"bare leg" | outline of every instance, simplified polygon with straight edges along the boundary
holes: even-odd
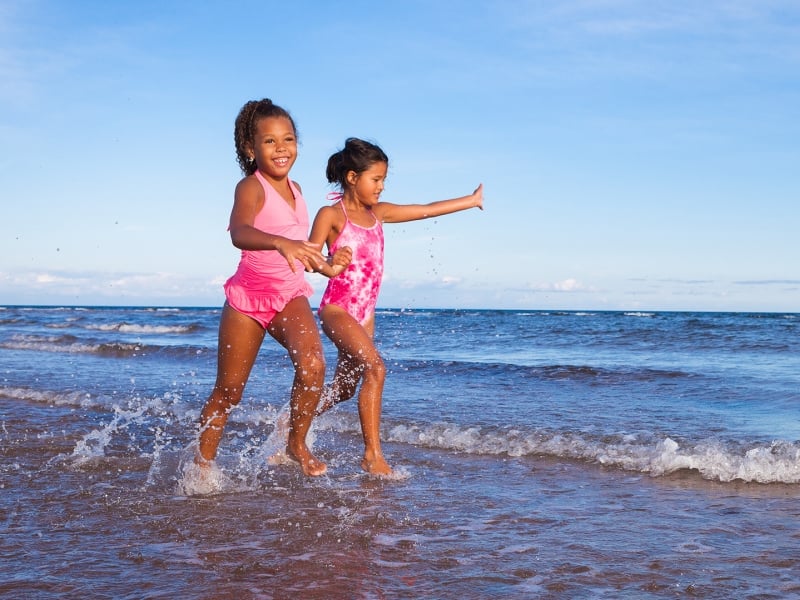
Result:
[[[326,465],[313,456],[306,443],[306,437],[319,402],[324,382],[325,366],[323,351],[316,323],[307,298],[300,297],[293,300],[279,313],[274,317],[267,330],[288,352],[295,369],[295,374],[291,392],[291,408],[290,427],[287,446],[287,454],[298,461],[304,473],[310,476],[318,476],[324,474],[327,469]]]
[[[321,314],[322,325],[326,334],[336,345],[341,356],[345,356],[351,364],[356,364],[356,373],[361,373],[362,383],[358,399],[360,420],[365,447],[362,468],[369,473],[379,475],[389,475],[393,472],[382,454],[380,439],[380,425],[382,394],[386,372],[384,363],[373,343],[372,336],[374,326],[371,321],[366,329],[345,311],[333,305],[326,305]],[[342,371],[347,365],[340,363]],[[337,377],[340,373],[340,369],[337,365]],[[335,376],[334,385],[338,381]]]
[[[316,415],[320,415],[334,407],[337,404],[350,399],[354,396],[359,382],[363,373],[363,369],[357,361],[353,360],[345,352],[340,351],[338,354],[337,365],[333,379],[329,385],[325,386],[321,399],[316,411]]]
[[[216,382],[211,394],[201,412],[198,462],[211,461],[215,458],[225,425],[232,407],[240,402],[248,378],[265,334],[264,330],[256,321],[242,314],[225,304],[220,320],[218,340],[218,358]]]

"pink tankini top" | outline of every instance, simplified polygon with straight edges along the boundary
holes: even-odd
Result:
[[[292,272],[285,258],[276,250],[243,250],[237,270],[224,286],[226,297],[234,308],[249,312],[281,312],[290,301],[302,295],[310,297],[314,291],[304,277],[304,267],[300,261],[296,261],[296,271]],[[264,189],[265,199],[264,205],[255,218],[254,227],[267,233],[295,240],[308,240],[309,218],[304,198],[293,182],[289,182],[295,201],[294,210],[257,170],[255,174]]]
[[[345,224],[330,250],[332,254],[340,247],[350,247],[352,251],[352,261],[343,272],[329,280],[320,304],[320,310],[330,303],[342,308],[363,325],[374,313],[380,289],[384,268],[384,238],[381,222],[376,218],[372,227],[363,227],[351,222],[347,216],[344,204],[339,201],[345,216]]]

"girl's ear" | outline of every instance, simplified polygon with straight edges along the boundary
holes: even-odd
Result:
[[[355,185],[357,181],[358,175],[354,170],[349,170],[346,174],[345,179],[348,184],[348,185],[353,186]]]

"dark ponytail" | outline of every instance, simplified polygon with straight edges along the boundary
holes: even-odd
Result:
[[[347,186],[346,176],[349,171],[353,171],[358,174],[364,172],[377,162],[384,162],[388,165],[388,158],[381,148],[374,144],[357,138],[348,138],[343,149],[330,156],[326,170],[326,177],[329,183],[337,184],[343,191]]]

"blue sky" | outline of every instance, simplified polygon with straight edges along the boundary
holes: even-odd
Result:
[[[69,2],[0,0],[0,304],[221,305],[223,281],[233,273],[239,256],[225,232],[238,172],[231,138],[235,115],[246,100],[269,97],[293,112],[302,142],[292,177],[301,184],[312,215],[326,200],[325,163],[350,135],[380,143],[391,159],[385,201],[424,202],[466,194],[484,182],[485,209],[386,228],[387,264],[380,306],[564,309],[800,311],[800,170],[800,4],[793,1],[569,1],[413,0],[378,2]],[[311,276],[318,298],[325,280]]]

